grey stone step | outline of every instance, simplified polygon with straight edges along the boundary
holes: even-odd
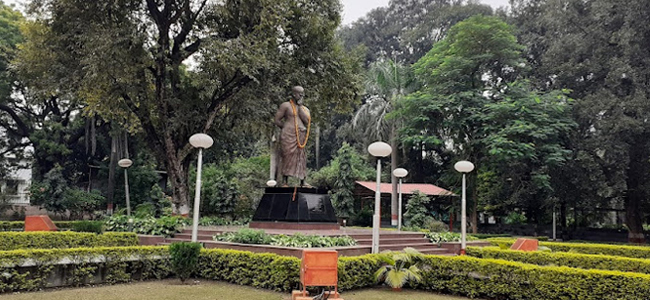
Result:
[[[417,250],[434,249],[442,249],[440,248],[439,248],[435,245],[431,243],[410,243],[406,244],[386,245],[382,245],[380,242],[379,247],[380,251],[388,250],[395,251],[403,250],[405,248],[409,247],[413,248]]]
[[[428,239],[424,238],[382,238],[380,237],[379,243],[382,244],[388,245],[389,244],[399,244],[420,243],[428,243],[429,241]],[[372,239],[358,239],[356,240],[358,245],[372,245]]]

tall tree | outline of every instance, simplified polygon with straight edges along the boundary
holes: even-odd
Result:
[[[550,179],[545,169],[547,163],[563,163],[567,152],[562,143],[572,123],[568,115],[568,102],[561,92],[540,94],[530,89],[528,84],[520,79],[525,70],[521,53],[522,47],[516,41],[513,28],[496,17],[474,16],[452,27],[447,37],[435,45],[433,49],[415,64],[415,72],[423,84],[423,88],[403,100],[396,114],[405,120],[404,134],[407,139],[422,143],[428,151],[433,150],[438,157],[444,157],[446,151],[451,151],[457,160],[468,159],[478,166],[478,178],[474,175],[470,176],[472,231],[477,232],[478,194],[477,187],[490,186],[487,190],[492,191],[497,187],[494,175],[504,180],[511,176],[520,180],[511,184],[498,186],[503,191],[517,194],[524,192],[533,193],[543,189],[547,193],[539,196],[547,198],[550,191],[548,187]],[[521,166],[518,170],[506,169],[512,165]],[[524,177],[518,179],[515,173]],[[532,203],[526,207],[535,207]]]
[[[338,217],[348,219],[354,217],[354,188],[355,184],[352,161],[353,159],[353,153],[354,149],[348,144],[344,143],[337,153],[337,156],[339,160],[339,170],[337,174],[332,195],[332,203],[335,208]]]
[[[513,1],[513,22],[525,29],[520,34],[522,40],[530,50],[529,61],[535,66],[536,85],[553,89],[559,87],[572,89],[571,97],[577,99],[574,117],[579,125],[573,141],[579,164],[574,170],[579,171],[598,169],[592,174],[603,174],[575,182],[569,189],[580,191],[571,202],[582,202],[597,199],[588,206],[597,207],[606,199],[610,209],[622,203],[625,209],[625,222],[629,230],[629,241],[641,243],[644,239],[642,223],[650,206],[648,187],[650,183],[650,144],[648,144],[650,106],[650,55],[646,47],[650,42],[650,26],[645,20],[650,12],[647,1],[637,0],[613,1],[548,0],[544,1]]]
[[[391,153],[391,170],[397,169],[399,157],[398,156],[399,150],[398,135],[399,125],[398,120],[389,119],[385,118],[393,111],[395,104],[399,99],[414,90],[415,84],[414,77],[409,67],[392,60],[383,60],[370,64],[365,83],[366,91],[366,102],[357,111],[352,121],[354,128],[363,132],[363,143],[364,147],[375,141],[380,140],[388,141],[393,149]],[[392,191],[391,196],[391,223],[397,226],[397,178],[391,174]]]
[[[430,50],[433,44],[439,41],[444,37],[451,26],[473,15],[492,15],[492,10],[490,6],[473,1],[459,0],[423,0],[419,1],[405,0],[392,0],[387,7],[382,7],[372,10],[365,16],[350,25],[341,28],[339,34],[348,49],[353,49],[361,45],[366,51],[366,63],[369,64],[384,57],[390,57],[396,60],[410,64],[416,61]]]
[[[145,133],[149,146],[166,168],[173,188],[174,204],[184,213],[188,213],[188,173],[193,151],[187,140],[196,132],[213,133],[250,122],[265,121],[260,115],[270,117],[275,98],[283,98],[283,88],[296,84],[305,86],[312,101],[309,105],[315,115],[324,115],[329,111],[346,110],[353,101],[358,80],[349,67],[351,61],[334,41],[334,31],[340,20],[340,5],[338,1],[289,0],[277,1],[230,0],[224,1],[162,0],[97,2],[77,0],[34,0],[31,10],[36,23],[48,28],[44,35],[56,41],[66,41],[65,46],[54,49],[56,54],[65,55],[72,60],[61,78],[74,84],[75,93],[87,104],[89,111],[140,129]]]

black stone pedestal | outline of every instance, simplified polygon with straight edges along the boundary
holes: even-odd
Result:
[[[265,188],[265,192],[253,217],[253,219],[249,227],[253,228],[286,229],[300,229],[304,230],[315,229],[339,229],[336,216],[328,194],[326,191],[313,188],[275,187]]]

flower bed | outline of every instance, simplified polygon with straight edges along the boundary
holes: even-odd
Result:
[[[235,243],[248,244],[271,245],[276,246],[304,248],[338,247],[343,246],[352,246],[356,245],[356,240],[348,236],[332,237],[313,235],[304,235],[300,234],[288,235],[271,235],[267,234],[262,230],[256,230],[243,228],[236,232],[230,232],[217,235],[214,238],[215,241],[219,241]]]

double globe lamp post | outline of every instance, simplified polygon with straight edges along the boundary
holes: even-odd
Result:
[[[465,256],[466,252],[466,174],[474,170],[474,166],[471,162],[467,161],[458,161],[454,166],[455,170],[463,174],[462,181],[462,191],[461,214],[461,247],[460,254]]]
[[[199,217],[200,199],[201,179],[202,161],[202,150],[211,147],[213,144],[213,139],[206,134],[199,133],[191,136],[189,140],[190,144],[195,148],[199,148],[197,167],[196,181],[195,194],[193,215],[192,242],[197,242],[198,230]]]
[[[381,184],[381,158],[391,155],[392,149],[389,144],[382,142],[376,142],[369,145],[368,151],[371,155],[377,158],[376,188],[375,197],[375,208],[373,218],[372,252],[373,253],[379,253],[379,240],[380,218],[380,204],[381,190],[380,192]]]

